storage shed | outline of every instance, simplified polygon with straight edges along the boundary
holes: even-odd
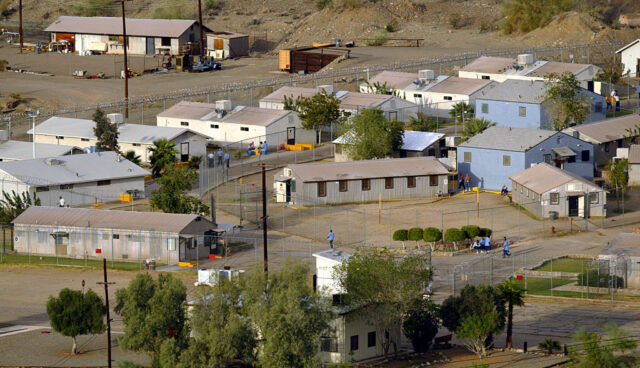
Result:
[[[206,34],[207,50],[208,56],[212,56],[217,59],[223,59],[241,57],[249,55],[249,36],[245,34],[230,32],[214,32]]]
[[[623,72],[629,72],[631,77],[636,77],[640,76],[640,39],[636,39],[615,52],[621,55],[621,61],[623,65]]]

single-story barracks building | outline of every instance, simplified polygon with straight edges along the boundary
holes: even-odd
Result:
[[[151,212],[140,212],[75,208],[45,207],[31,206],[13,221],[14,229],[14,247],[17,252],[26,254],[83,258],[88,257],[104,257],[108,259],[127,260],[137,260],[154,259],[160,263],[176,264],[180,261],[190,261],[194,259],[193,254],[197,253],[200,258],[208,258],[213,244],[211,235],[215,235],[215,224],[198,215]]]
[[[282,174],[275,177],[274,189],[277,202],[287,202],[296,207],[313,204],[332,204],[377,201],[381,198],[385,200],[415,198],[428,198],[448,193],[448,168],[434,157],[417,157],[412,158],[387,159],[341,162],[314,163],[289,165]]]

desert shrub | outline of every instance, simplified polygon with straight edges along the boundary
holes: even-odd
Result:
[[[492,230],[488,228],[480,228],[479,230],[479,234],[477,234],[481,237],[485,237],[489,236],[490,237],[492,233]]]
[[[222,7],[222,1],[220,0],[204,0],[204,8],[207,10],[211,10],[218,9]]]
[[[318,10],[322,10],[331,4],[331,0],[316,0],[316,7]]]
[[[461,230],[457,228],[450,228],[445,231],[444,240],[450,242],[460,242],[465,240],[466,238],[466,234]]]
[[[456,13],[452,13],[449,18],[449,23],[452,28],[456,29],[462,26],[462,17],[460,14]]]
[[[82,3],[69,6],[69,11],[72,15],[92,17],[93,16],[112,16],[116,14],[115,10],[118,8],[114,7],[111,0],[87,0]]]
[[[482,20],[479,26],[479,33],[482,33],[490,30],[491,28],[491,24],[490,22],[486,20]]]
[[[442,232],[437,228],[433,227],[429,227],[425,229],[424,228],[423,236],[423,240],[426,242],[436,242],[441,240],[442,238]]]
[[[423,239],[423,229],[421,228],[416,227],[409,229],[408,234],[408,236],[409,240],[414,241],[419,241]]]
[[[10,0],[0,0],[0,16],[5,18],[6,20],[15,10],[12,6],[12,1]],[[3,70],[1,69],[0,69],[1,72]]]
[[[407,241],[409,238],[408,233],[410,232],[406,229],[399,229],[394,232],[392,238],[395,241]]]
[[[540,343],[539,342],[538,348],[541,350],[545,351],[549,354],[553,354],[554,351],[557,351],[561,349],[561,346],[559,342],[551,338],[547,338]]]
[[[624,279],[619,276],[611,276],[607,274],[600,272],[600,274],[597,269],[593,270],[586,271],[578,275],[577,281],[578,280],[577,284],[581,286],[599,287],[606,288],[608,287],[621,288],[624,286]]]
[[[194,12],[191,5],[185,0],[168,0],[164,5],[156,9],[153,14],[153,18],[160,19],[194,19]]]
[[[385,30],[390,33],[393,32],[397,31],[398,27],[398,22],[394,20],[393,20],[385,26]]]
[[[465,235],[468,239],[472,239],[478,236],[480,232],[480,227],[476,225],[466,225],[468,226],[464,226],[460,229],[465,233]]]
[[[556,14],[563,12],[572,10],[574,6],[573,0],[509,0],[502,3],[503,9],[503,20],[501,26],[503,31],[507,34],[518,32],[526,33],[548,24]]]
[[[388,39],[388,32],[385,30],[381,30],[374,38],[373,40],[368,40],[366,43],[367,46],[381,46],[385,44]]]

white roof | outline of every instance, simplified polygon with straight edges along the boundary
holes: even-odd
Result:
[[[313,256],[317,258],[324,258],[335,262],[340,263],[347,259],[351,257],[351,254],[347,252],[341,250],[333,249],[328,249],[330,250],[320,251],[322,252],[313,253]]]
[[[92,139],[96,139],[94,132],[95,123],[93,120],[61,117],[53,116],[36,127],[35,131],[37,135],[45,135]],[[128,143],[151,144],[156,140],[164,138],[168,140],[172,140],[181,135],[187,132],[191,132],[189,129],[136,124],[120,124],[118,128],[119,134],[118,141]],[[31,128],[27,134],[33,134]]]
[[[410,151],[422,151],[436,142],[446,134],[440,133],[405,130],[403,136],[403,143],[400,149]],[[331,142],[335,144],[346,144],[347,140],[347,135],[353,134],[351,130]]]
[[[61,16],[45,29],[46,32],[71,33],[89,34],[122,35],[122,17],[91,17],[69,16]],[[195,24],[197,24],[196,20],[178,19],[152,19],[126,18],[126,28],[128,36],[167,37],[178,38]]]
[[[33,159],[33,146],[32,142],[9,140],[0,143],[0,159],[5,160],[18,160]],[[74,150],[81,150],[81,148],[73,146],[42,143],[35,143],[36,151],[36,158],[40,158],[62,156],[72,154]]]
[[[148,171],[121,157],[119,159],[115,152],[101,152],[57,157],[53,158],[41,158],[7,162],[0,162],[0,172],[4,172],[22,182],[31,186],[39,186],[65,184],[91,182],[103,180],[143,177],[149,175]]]

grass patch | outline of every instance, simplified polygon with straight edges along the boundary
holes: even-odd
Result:
[[[509,203],[510,206],[517,210],[519,209],[522,213],[526,215],[532,219],[537,221],[541,221],[541,219],[537,216],[525,208],[525,207],[515,203]]]
[[[102,269],[103,265],[103,260],[88,259],[88,260],[83,259],[45,256],[31,256],[20,254],[4,254],[2,257],[2,265],[28,265],[41,266],[66,267],[70,266],[74,267],[92,269]],[[107,267],[111,269],[127,271],[142,270],[142,261],[113,261],[107,260]],[[157,266],[161,266],[163,264],[157,264]]]
[[[527,291],[529,294],[540,295],[551,295],[551,290],[552,282],[551,284],[552,279],[548,278],[537,278],[527,277]],[[554,279],[553,282],[553,287],[557,287],[576,282],[574,280]],[[521,287],[525,287],[525,280],[517,280]],[[558,296],[559,291],[554,291],[554,296]]]
[[[619,111],[613,111],[607,112],[606,116],[607,118],[618,117],[632,114],[633,112],[633,110],[622,109]]]
[[[592,260],[591,259],[569,258],[562,258],[558,259],[553,259],[553,267],[551,267],[551,261],[546,261],[540,266],[534,269],[536,271],[546,271],[561,272],[576,273],[580,273],[587,269]],[[584,262],[585,267],[582,266]]]

